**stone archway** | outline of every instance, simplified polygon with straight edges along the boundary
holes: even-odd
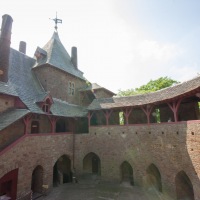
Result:
[[[70,158],[66,155],[62,155],[56,162],[53,168],[53,184],[54,186],[58,186],[60,184],[72,182],[72,177],[71,162]]]
[[[125,161],[121,164],[120,168],[121,174],[121,182],[127,182],[131,184],[132,185],[134,185],[133,172],[132,166],[126,161]]]
[[[147,185],[145,186],[149,189],[155,189],[160,192],[162,192],[162,188],[161,175],[157,167],[153,164],[152,164],[147,168],[146,173],[147,173],[146,182]]]
[[[92,153],[89,153],[84,157],[83,162],[83,169],[85,173],[88,173],[100,175],[101,173],[101,164],[100,159],[95,153],[91,152]]]
[[[43,186],[43,167],[39,165],[37,166],[36,166],[32,173],[31,189],[33,192],[34,193],[40,193],[40,195],[43,191],[42,184]]]
[[[176,192],[177,196],[177,200],[186,200],[184,199],[190,200],[194,200],[194,195],[193,186],[189,178],[185,172],[184,171],[180,171],[176,176],[175,178]]]

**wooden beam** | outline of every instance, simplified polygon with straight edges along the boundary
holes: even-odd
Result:
[[[178,110],[181,102],[182,100],[182,98],[178,99],[180,100],[174,101],[171,103],[167,103],[170,108],[172,111],[174,115],[174,121],[177,122],[178,122],[178,117],[177,113],[178,115]]]
[[[145,105],[147,106],[141,106],[142,110],[143,110],[147,117],[147,123],[150,124],[150,115],[154,106],[150,105]]]

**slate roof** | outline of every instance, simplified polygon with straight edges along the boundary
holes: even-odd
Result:
[[[0,93],[9,95],[14,96],[18,96],[18,95],[11,83],[8,83],[0,82]]]
[[[35,59],[31,58],[24,54],[20,52],[13,49],[10,49],[10,62],[8,76],[9,74],[9,80],[8,85],[12,85],[12,86],[19,97],[31,112],[35,113],[39,113],[43,114],[44,112],[40,109],[36,103],[38,100],[44,98],[47,94],[40,84],[38,80],[32,71],[32,67],[35,63]]]
[[[53,97],[54,104],[52,104],[51,109],[50,109],[53,115],[68,117],[85,117],[87,116],[87,112],[86,108],[76,105],[67,103],[67,102],[54,98]]]
[[[133,106],[138,106],[156,103],[162,102],[175,98],[177,98],[192,91],[199,90],[200,88],[200,75],[195,78],[184,82],[171,87],[166,88],[155,92],[146,94],[130,96],[126,97],[116,97],[110,98],[94,99],[92,103],[89,105],[88,110],[92,110],[107,109],[124,107]]]
[[[93,83],[91,84],[87,87],[83,89],[79,90],[79,91],[83,92],[86,91],[90,91],[99,90],[101,89],[105,90],[110,93],[114,95],[116,94],[111,91],[101,86],[96,83]]]
[[[6,112],[0,113],[0,131],[7,127],[8,126],[21,118],[30,112],[29,110],[25,109],[13,109],[11,110],[7,110]]]
[[[81,79],[85,80],[85,78],[83,76],[83,72],[82,72],[74,67],[71,61],[71,58],[63,45],[60,40],[57,32],[54,32],[53,36],[52,37],[48,43],[42,48],[47,54],[47,56],[45,56],[37,62],[35,63],[34,68],[39,67],[40,67],[45,64],[48,64],[61,70],[80,78]]]

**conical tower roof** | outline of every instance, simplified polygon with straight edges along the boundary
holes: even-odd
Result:
[[[38,47],[36,51],[37,52],[38,51],[42,54],[43,54],[42,58],[38,59],[38,60],[34,67],[41,67],[45,64],[50,64],[50,65],[66,72],[80,78],[85,80],[85,78],[83,76],[83,72],[82,72],[73,65],[71,61],[71,57],[70,56],[61,42],[59,36],[57,32],[54,32],[53,36],[51,38],[47,43],[42,49]]]

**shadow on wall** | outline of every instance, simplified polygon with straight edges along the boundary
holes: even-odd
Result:
[[[66,155],[62,155],[56,162],[53,168],[53,186],[55,187],[61,184],[66,183],[72,182],[72,175],[71,166],[71,162],[70,158]]]

